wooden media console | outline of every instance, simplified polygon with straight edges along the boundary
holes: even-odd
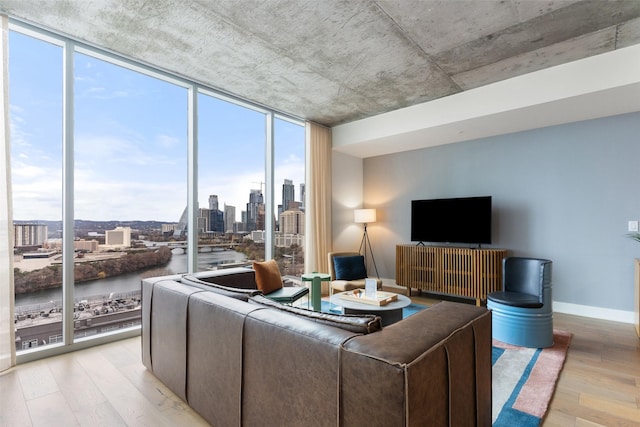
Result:
[[[501,290],[502,286],[502,259],[508,256],[508,251],[501,249],[479,249],[427,246],[420,246],[405,244],[396,246],[396,284],[407,287],[407,296],[413,288],[423,291],[475,299],[478,306],[486,299],[488,293]]]

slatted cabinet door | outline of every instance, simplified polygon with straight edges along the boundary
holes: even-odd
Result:
[[[508,251],[501,249],[476,249],[430,246],[396,245],[396,284],[407,287],[407,296],[412,288],[428,292],[475,299],[477,306],[486,299],[488,293],[502,289],[502,259],[508,256]]]

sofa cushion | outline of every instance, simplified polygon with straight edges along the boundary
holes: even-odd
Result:
[[[257,287],[255,280],[255,271],[249,267],[234,267],[232,268],[225,268],[217,270],[194,273],[193,276],[203,281],[234,288],[253,289],[254,291]]]
[[[380,316],[371,315],[341,315],[319,312],[286,305],[273,301],[261,295],[256,295],[249,298],[250,303],[266,306],[283,311],[320,323],[343,329],[352,332],[366,334],[372,333],[378,331],[382,328]]]
[[[184,275],[180,280],[181,283],[196,287],[239,300],[248,301],[250,296],[261,294],[261,291],[256,289],[250,289],[236,288],[225,286],[210,282],[204,281],[190,275]]]
[[[258,289],[267,294],[281,288],[283,286],[279,268],[275,260],[270,260],[263,262],[253,262],[253,267],[256,273],[255,279]]]
[[[334,263],[335,275],[337,280],[352,280],[363,279],[367,277],[367,274],[364,262],[364,257],[360,255],[354,256],[340,256],[334,257]]]

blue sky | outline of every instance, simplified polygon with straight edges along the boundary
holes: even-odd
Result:
[[[95,220],[144,220],[177,221],[186,205],[187,183],[187,91],[183,88],[76,52],[74,80],[75,123],[74,172],[75,218]],[[13,200],[14,220],[34,219],[59,220],[62,214],[62,48],[13,32],[10,36],[10,94]],[[260,189],[260,182],[265,181],[264,114],[201,94],[199,98],[199,207],[208,207],[209,194],[218,194],[221,210],[225,203],[236,207],[237,221],[246,206],[251,188]],[[276,120],[275,200],[280,204],[282,183],[285,178],[293,180],[298,200],[300,184],[304,179],[304,128],[281,120]]]

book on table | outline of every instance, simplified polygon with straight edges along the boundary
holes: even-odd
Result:
[[[360,289],[355,290],[346,292],[340,294],[340,298],[351,301],[366,304],[381,306],[383,306],[398,299],[398,295],[394,293],[390,292],[377,291],[375,295],[368,294],[364,291]]]

